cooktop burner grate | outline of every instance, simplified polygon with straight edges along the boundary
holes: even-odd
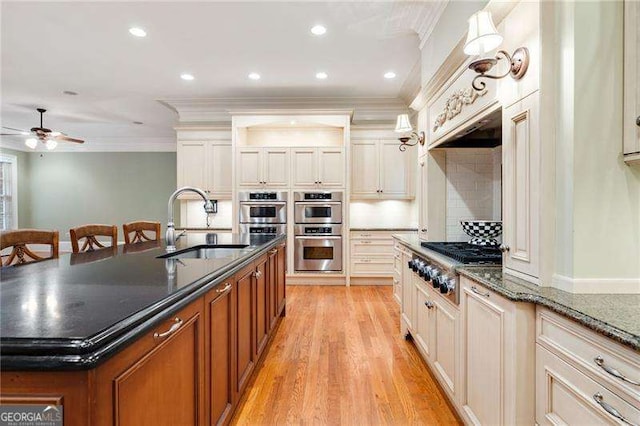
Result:
[[[502,255],[498,247],[477,246],[464,242],[423,242],[420,244],[424,247],[451,258],[464,264],[476,263],[489,264],[496,264],[498,265],[502,263]]]

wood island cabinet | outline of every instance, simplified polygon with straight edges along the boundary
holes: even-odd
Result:
[[[1,371],[2,389],[0,403],[35,404],[47,403],[64,406],[64,426],[105,425],[225,425],[229,423],[256,366],[276,330],[279,319],[285,313],[285,268],[286,248],[282,243],[213,287],[204,294],[169,316],[116,354],[93,369],[81,371]]]

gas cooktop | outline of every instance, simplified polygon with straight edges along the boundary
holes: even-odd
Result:
[[[498,247],[480,246],[472,245],[465,242],[423,242],[420,244],[424,247],[451,258],[464,264],[489,264],[500,265],[502,262],[502,254]]]

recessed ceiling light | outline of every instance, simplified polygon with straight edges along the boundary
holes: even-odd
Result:
[[[62,92],[64,93],[63,94],[71,96],[75,96],[79,94],[78,93],[74,91],[66,90]]]
[[[291,120],[290,122],[290,126],[291,124],[292,126],[296,124],[297,123],[296,120]]]
[[[328,75],[326,72],[319,72],[315,75],[317,79],[321,79],[322,80],[327,79]]]
[[[396,73],[392,71],[389,71],[385,73],[384,76],[385,79],[392,79],[396,77]]]
[[[316,25],[311,28],[311,33],[318,36],[323,35],[327,32],[326,27],[325,27],[321,25]]]
[[[129,29],[130,34],[131,34],[137,37],[146,37],[147,34],[145,30],[141,28],[137,27],[133,27]]]
[[[195,79],[195,78],[192,74],[186,73],[184,73],[180,75],[181,79],[188,81],[191,81]]]
[[[144,122],[138,121],[133,121],[133,124],[142,125],[143,123]]]
[[[261,78],[260,74],[256,73],[257,72],[253,72],[248,75],[248,77],[249,79],[254,80],[259,80]]]

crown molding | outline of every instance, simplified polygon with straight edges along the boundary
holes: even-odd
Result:
[[[265,114],[272,115],[286,114],[290,115],[307,114],[325,115],[332,114],[349,114],[353,123],[372,121],[392,121],[399,114],[408,112],[407,103],[401,99],[394,97],[282,97],[280,98],[206,98],[194,99],[184,98],[159,100],[159,102],[177,113],[179,117],[180,125],[184,123],[194,126],[200,123],[215,123],[219,126],[230,123],[232,115],[261,115]]]
[[[419,21],[415,27],[415,30],[418,34],[420,42],[419,47],[421,51],[431,35],[441,16],[449,2],[449,0],[435,0],[428,3],[431,5],[431,10],[427,9],[418,17]]]

